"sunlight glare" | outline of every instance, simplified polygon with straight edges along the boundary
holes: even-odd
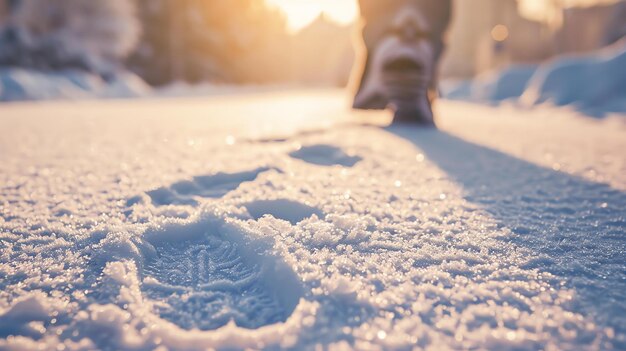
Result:
[[[268,5],[277,7],[284,12],[287,17],[289,29],[291,32],[296,32],[305,27],[315,20],[319,15],[324,14],[334,21],[341,24],[348,24],[353,22],[358,16],[358,6],[356,0],[265,0]]]

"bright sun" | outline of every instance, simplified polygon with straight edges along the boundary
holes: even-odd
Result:
[[[347,24],[353,22],[358,15],[358,9],[357,0],[265,0],[269,5],[278,7],[286,14],[290,31],[295,32],[305,27],[323,13],[336,22],[343,24]]]

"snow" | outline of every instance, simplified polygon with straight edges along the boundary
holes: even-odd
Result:
[[[295,159],[299,159],[305,162],[318,165],[325,166],[340,165],[346,167],[352,167],[357,163],[363,159],[357,155],[352,156],[348,155],[340,149],[331,145],[312,145],[314,146],[299,147],[294,151],[290,153],[290,156]]]
[[[447,98],[460,100],[469,99],[476,101],[490,103],[490,102],[497,103],[505,100],[519,98],[524,92],[529,81],[536,71],[538,66],[532,65],[512,65],[503,69],[495,71],[490,71],[478,76],[474,81],[457,82],[456,84],[449,84],[443,88],[444,94]]]
[[[391,117],[382,112],[350,112],[340,91],[291,91],[208,97],[102,101],[19,103],[0,106],[0,214],[0,349],[46,349],[312,349],[319,345],[332,350],[353,349],[624,349],[626,345],[626,268],[624,263],[626,216],[626,128],[622,118],[590,119],[566,109],[541,107],[530,112],[510,106],[492,107],[443,100],[437,103],[440,131],[406,126],[383,127]]]
[[[145,96],[151,93],[152,89],[140,78],[130,72],[118,72],[107,80],[95,74],[77,70],[69,70],[57,72],[43,72],[18,68],[0,68],[0,101],[47,100],[67,99],[71,100],[101,98],[127,98]]]
[[[560,56],[539,65],[514,65],[483,74],[473,80],[468,81],[444,83],[442,91],[444,96],[450,99],[499,104],[504,101],[511,101],[526,107],[532,107],[544,104],[559,106],[570,106],[590,116],[603,117],[610,113],[626,113],[626,41],[623,40],[613,45],[593,53]]]
[[[620,101],[623,107],[626,99],[626,38],[612,46],[592,54],[573,56],[567,56],[555,61],[546,63],[539,69],[530,82],[521,99],[522,103],[529,105],[536,105],[548,101],[559,106],[573,104],[582,110],[594,115],[603,116],[606,111],[611,111],[615,100]],[[626,112],[626,110],[619,109],[618,112]]]
[[[245,93],[273,92],[282,91],[295,88],[287,84],[238,86],[230,84],[220,84],[210,83],[190,84],[182,82],[177,82],[161,87],[151,87],[137,75],[129,71],[121,70],[106,75],[106,79],[99,75],[75,69],[69,69],[51,72],[20,68],[0,67],[0,102],[56,100],[118,99],[129,98],[175,98],[204,97],[210,95],[235,95]]]

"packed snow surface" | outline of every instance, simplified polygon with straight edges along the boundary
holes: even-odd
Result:
[[[446,101],[438,102],[440,130],[401,126],[386,127],[386,113],[349,113],[340,92],[308,91],[157,100],[29,103],[0,105],[0,349],[107,349],[111,350],[298,349],[458,349],[572,350],[626,349],[626,126],[621,118],[594,120],[560,109],[538,109],[531,112]]]

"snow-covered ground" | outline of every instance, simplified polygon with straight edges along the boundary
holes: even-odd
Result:
[[[296,349],[402,349],[626,349],[626,126],[622,117],[594,120],[564,109],[517,110],[506,106],[497,108],[446,101],[438,102],[440,131],[406,126],[383,127],[389,121],[386,113],[350,113],[340,91],[292,91],[212,97],[113,101],[20,103],[0,107],[0,349]]]

